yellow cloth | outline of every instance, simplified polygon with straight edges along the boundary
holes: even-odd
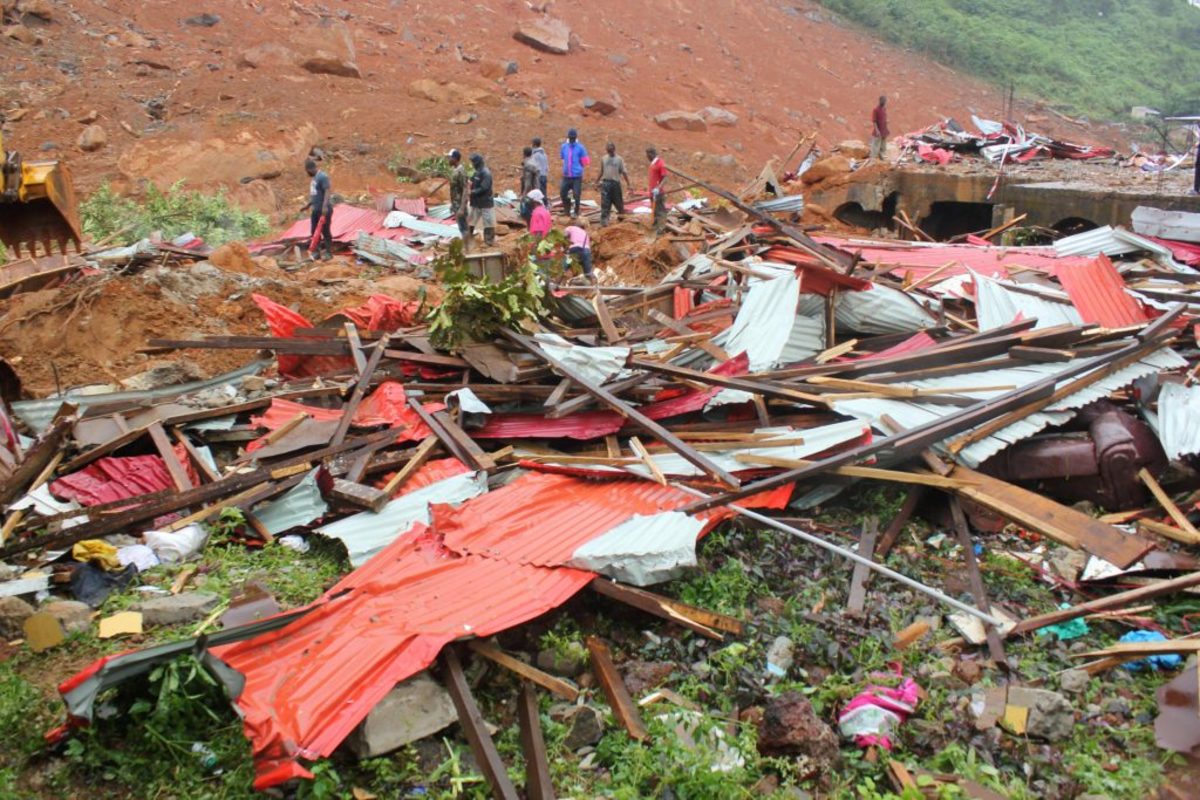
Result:
[[[121,565],[117,555],[117,548],[102,540],[85,540],[77,543],[73,546],[72,553],[73,558],[81,562],[94,562],[106,570],[112,571],[121,570]]]

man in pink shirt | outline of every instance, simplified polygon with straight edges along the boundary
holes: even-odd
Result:
[[[569,258],[574,257],[581,264],[585,277],[592,283],[596,282],[593,272],[591,244],[590,237],[585,229],[577,225],[571,225],[564,230],[568,240],[568,259],[564,261],[564,271],[569,270]]]
[[[542,239],[548,234],[552,226],[551,214],[544,204],[544,193],[538,189],[533,189],[526,195],[532,206],[531,215],[529,221],[529,233],[535,241]]]

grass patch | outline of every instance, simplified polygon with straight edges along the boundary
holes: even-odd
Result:
[[[209,245],[218,246],[227,242],[253,239],[266,234],[271,229],[267,217],[261,213],[242,210],[231,204],[223,191],[210,195],[186,189],[181,181],[164,192],[151,184],[141,200],[118,196],[106,182],[80,205],[80,212],[84,233],[95,241],[111,237],[118,242],[135,241],[159,232],[168,241],[189,232],[205,240]]]

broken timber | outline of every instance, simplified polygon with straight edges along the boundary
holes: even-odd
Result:
[[[607,644],[595,636],[588,636],[586,642],[597,678],[613,711],[614,715],[633,739],[641,741],[647,739],[649,735],[642,721],[641,716],[612,660]]]

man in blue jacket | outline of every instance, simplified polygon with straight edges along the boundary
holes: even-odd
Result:
[[[563,165],[560,197],[564,210],[573,219],[579,216],[583,176],[585,167],[591,162],[586,149],[577,139],[577,131],[571,128],[567,134],[567,141],[560,146],[560,155]]]

